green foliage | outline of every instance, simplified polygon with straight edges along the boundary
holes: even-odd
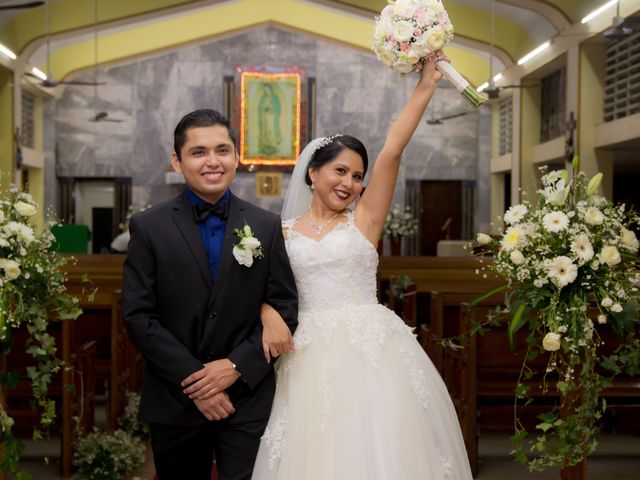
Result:
[[[150,437],[150,431],[148,423],[140,421],[138,417],[138,414],[140,402],[140,395],[133,392],[126,392],[127,402],[123,414],[118,419],[118,425],[121,429],[134,436],[142,439],[146,439]]]
[[[35,231],[29,220],[38,210],[32,196],[12,186],[0,200],[0,342],[10,340],[13,329],[24,328],[28,334],[26,350],[35,360],[34,366],[27,368],[27,376],[31,382],[33,393],[32,405],[41,411],[40,428],[47,429],[55,419],[55,403],[48,398],[48,388],[52,378],[62,367],[62,362],[58,357],[54,338],[47,331],[51,315],[74,320],[81,312],[78,299],[69,295],[66,291],[65,283],[66,279],[62,269],[69,259],[53,252],[51,247],[54,239],[49,225],[41,231]],[[16,472],[21,449],[20,443],[15,440],[11,432],[13,420],[0,404],[0,431],[5,447],[0,472]],[[3,375],[1,381],[8,389],[16,386],[18,376],[14,371]],[[36,439],[41,438],[41,432],[36,430],[32,436]],[[13,478],[25,478],[18,471]]]
[[[78,441],[74,457],[74,464],[78,469],[83,478],[90,480],[117,480],[131,473],[143,465],[145,456],[145,447],[140,439],[122,430],[111,432],[95,431]]]
[[[413,283],[410,277],[405,275],[406,276],[396,276],[391,279],[390,291],[392,296],[398,299],[403,299],[405,295],[405,291],[407,287]]]

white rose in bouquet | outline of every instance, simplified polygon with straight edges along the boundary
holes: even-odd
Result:
[[[401,42],[407,42],[412,39],[414,29],[411,23],[407,21],[400,21],[394,24],[393,31],[393,35],[395,39]]]
[[[556,351],[560,349],[561,345],[561,337],[558,333],[550,332],[545,335],[542,341],[543,347],[546,351]]]
[[[15,203],[14,207],[17,212],[22,216],[28,217],[33,216],[37,212],[37,208],[33,205],[25,202],[20,201]]]
[[[626,248],[628,250],[632,253],[636,253],[639,247],[639,243],[635,233],[632,231],[622,227],[621,232],[621,240],[623,244]]]
[[[482,233],[478,233],[476,239],[479,245],[486,245],[490,243],[491,243],[492,239],[489,235]]]
[[[444,30],[441,28],[434,27],[429,33],[429,36],[427,44],[432,51],[436,51],[441,49],[444,45],[446,40],[446,36]]]
[[[604,263],[610,266],[618,265],[621,261],[621,257],[619,252],[615,246],[606,246],[602,248],[600,253],[599,258],[600,263]]]
[[[7,259],[0,259],[0,268],[4,269],[5,277],[9,280],[14,280],[20,276],[21,272],[19,263],[13,260]]]
[[[516,265],[521,265],[525,262],[525,258],[521,251],[517,250],[513,250],[510,254],[510,258],[512,262]]]
[[[589,207],[586,212],[584,220],[587,224],[594,225],[601,225],[604,220],[604,216],[598,208],[594,207]]]

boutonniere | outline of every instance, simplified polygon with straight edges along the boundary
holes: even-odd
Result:
[[[233,255],[240,265],[251,267],[253,264],[254,259],[259,259],[263,257],[263,252],[261,242],[254,236],[249,225],[245,224],[243,229],[235,229],[235,235],[239,238],[240,242],[233,247]]]

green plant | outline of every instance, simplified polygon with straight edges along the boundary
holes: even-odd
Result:
[[[2,354],[6,354],[11,346],[13,329],[24,328],[28,332],[27,351],[35,359],[35,365],[27,368],[26,374],[31,383],[33,394],[33,405],[42,412],[39,427],[33,433],[34,440],[41,438],[41,430],[49,427],[55,419],[55,402],[48,397],[48,388],[53,376],[59,374],[64,365],[57,355],[57,349],[54,338],[47,332],[50,320],[64,320],[77,318],[81,312],[78,299],[66,293],[65,276],[61,268],[67,263],[68,259],[53,252],[51,246],[54,239],[49,225],[37,232],[28,220],[37,213],[37,206],[31,195],[12,185],[0,200],[0,342]],[[22,445],[11,432],[14,421],[0,403],[0,419],[1,439],[4,444],[4,451],[0,465],[0,472],[16,472]],[[19,377],[14,371],[2,375],[3,388],[14,388]]]
[[[82,476],[88,480],[117,480],[131,473],[143,465],[145,458],[145,448],[141,439],[122,430],[108,432],[95,430],[78,441],[76,451],[74,455],[74,463]]]
[[[639,243],[632,228],[638,228],[640,217],[596,194],[603,175],[599,174],[590,179],[577,170],[579,163],[576,157],[572,181],[567,170],[544,172],[537,205],[526,201],[509,209],[504,216],[505,230],[497,240],[481,234],[476,242],[494,254],[494,262],[487,267],[506,279],[507,284],[478,297],[475,302],[503,290],[510,290],[505,297],[505,308],[498,308],[483,325],[473,325],[472,330],[481,333],[485,327],[498,324],[497,317],[507,314],[509,342],[514,347],[516,333],[525,326],[528,330],[527,351],[515,391],[517,402],[530,403],[528,380],[542,378],[543,390],[553,389],[560,397],[560,404],[540,416],[533,439],[515,414],[514,454],[517,460],[528,465],[531,470],[576,465],[597,447],[598,421],[607,405],[598,394],[610,384],[612,375],[621,373],[636,374],[640,368],[638,329],[639,296],[637,282]],[[611,357],[600,355],[597,349],[602,343],[593,321],[602,324],[609,323],[620,339],[620,345]],[[530,363],[542,354],[549,355],[545,370],[536,372]],[[603,368],[610,369],[611,375],[602,375]]]
[[[388,213],[385,221],[382,233],[383,237],[390,238],[397,241],[402,237],[410,237],[416,235],[418,231],[418,223],[413,214],[410,207],[406,206],[404,209],[396,204]]]
[[[399,300],[403,300],[405,296],[405,291],[407,286],[412,284],[413,282],[409,276],[406,275],[402,276],[391,277],[390,287],[390,291],[392,296]]]
[[[118,426],[123,430],[132,435],[142,439],[146,439],[150,437],[150,432],[148,423],[140,421],[138,417],[138,413],[140,401],[140,395],[134,392],[126,392],[127,402],[124,411],[118,419]]]

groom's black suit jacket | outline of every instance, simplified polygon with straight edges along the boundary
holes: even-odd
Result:
[[[262,328],[259,317],[261,304],[267,302],[278,311],[293,331],[297,323],[297,294],[293,276],[286,252],[279,217],[246,202],[231,194],[228,220],[217,276],[212,280],[204,244],[187,197],[184,193],[176,198],[134,216],[130,223],[131,238],[124,267],[123,294],[124,319],[132,341],[145,359],[140,416],[143,421],[171,425],[193,425],[208,422],[182,390],[181,381],[210,361],[227,358],[235,363],[242,376],[227,391],[236,410],[229,421],[244,422],[268,418],[275,389],[275,377],[272,366],[265,362],[261,345]],[[240,241],[233,230],[242,228],[247,223],[262,246],[264,258],[254,260],[252,267],[241,266],[232,255],[233,246]]]

